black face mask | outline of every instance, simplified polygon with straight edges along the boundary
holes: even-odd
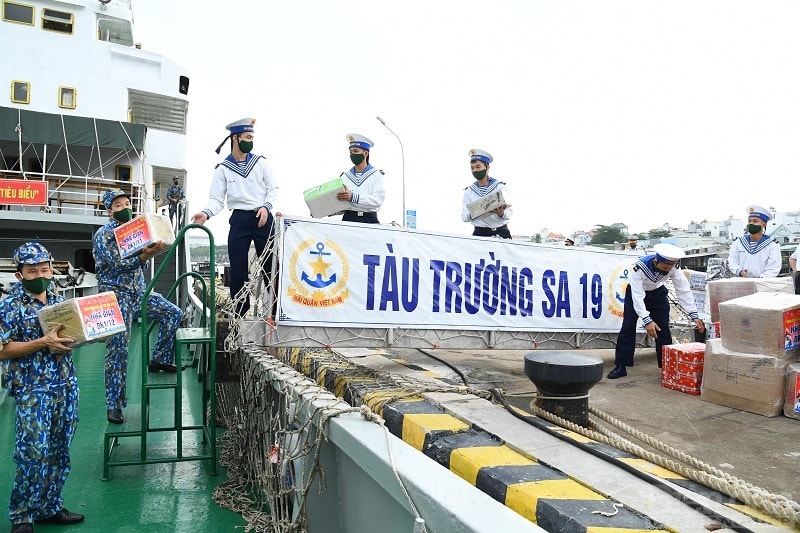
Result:
[[[485,178],[487,174],[487,170],[483,168],[483,170],[472,171],[472,174],[475,179],[479,181]]]
[[[759,224],[748,224],[747,227],[747,231],[751,234],[756,234],[760,232],[763,228],[764,227]]]
[[[365,155],[362,153],[350,153],[350,159],[352,163],[356,166],[360,165],[365,159]]]
[[[663,275],[668,275],[670,271],[671,270],[663,270],[659,268],[654,269],[659,273]]]

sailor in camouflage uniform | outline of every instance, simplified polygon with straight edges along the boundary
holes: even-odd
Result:
[[[123,422],[122,409],[127,406],[126,385],[129,341],[132,321],[140,312],[141,299],[146,287],[144,273],[150,259],[162,252],[168,246],[162,241],[146,246],[140,254],[122,259],[113,230],[132,218],[129,195],[120,189],[114,188],[104,193],[103,202],[111,219],[95,233],[93,240],[93,252],[99,291],[114,291],[126,325],[126,332],[108,338],[105,366],[107,417],[109,422],[119,424]],[[175,335],[182,316],[181,310],[160,294],[151,291],[147,301],[147,318],[159,324],[159,331],[154,347],[153,356],[148,365],[148,372],[177,372],[174,362]]]
[[[363,135],[352,133],[346,136],[349,146],[350,158],[354,166],[341,174],[345,190],[337,193],[337,199],[350,202],[352,208],[344,212],[342,221],[379,224],[378,213],[385,199],[384,172],[370,165],[369,161],[370,149],[374,146],[373,142]]]
[[[244,118],[226,126],[229,134],[216,149],[217,154],[229,138],[231,153],[216,168],[212,179],[207,207],[191,217],[194,223],[204,224],[208,219],[220,213],[226,206],[233,211],[229,219],[230,229],[228,233],[228,251],[230,263],[230,276],[229,285],[231,300],[236,301],[239,293],[249,279],[248,253],[252,242],[259,258],[274,235],[274,215],[278,215],[273,207],[277,199],[279,188],[271,167],[264,156],[253,154],[255,118]],[[245,298],[236,305],[235,314],[243,317],[250,308],[249,298]],[[268,252],[262,264],[265,283],[272,264],[272,252]]]
[[[51,281],[53,277],[50,253],[38,242],[28,242],[16,249],[14,255],[19,283],[12,284],[7,296],[0,301],[0,364],[4,370],[5,384],[16,404],[14,461],[16,465],[16,473],[10,499],[9,514],[13,533],[33,532],[33,523],[71,524],[83,521],[83,515],[70,512],[63,507],[62,490],[70,470],[69,448],[78,422],[78,383],[71,353],[72,338],[59,336],[60,324],[45,335],[38,320],[38,310],[64,301],[64,297],[56,293]]]
[[[498,237],[511,240],[511,234],[507,224],[513,214],[509,205],[499,206],[488,214],[474,219],[470,216],[469,204],[495,192],[503,192],[504,199],[508,202],[506,184],[488,175],[489,167],[493,160],[492,156],[486,151],[472,148],[469,152],[471,172],[476,181],[464,190],[462,201],[462,221],[471,223],[474,227],[472,236]]]
[[[629,271],[628,284],[625,294],[622,326],[618,335],[615,353],[615,367],[608,374],[608,379],[616,379],[627,375],[626,367],[633,366],[635,348],[637,321],[641,319],[648,336],[655,339],[658,367],[662,365],[662,346],[672,344],[672,337],[669,325],[670,321],[670,305],[666,283],[667,279],[671,280],[674,287],[676,296],[681,305],[695,323],[700,333],[705,332],[704,323],[699,317],[688,281],[681,269],[675,265],[685,254],[679,247],[662,242],[654,247],[655,253],[639,258]]]

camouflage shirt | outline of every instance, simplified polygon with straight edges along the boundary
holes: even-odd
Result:
[[[117,220],[110,220],[95,233],[93,240],[93,254],[96,265],[95,269],[98,280],[98,288],[100,292],[109,291],[121,292],[130,296],[142,296],[146,287],[144,272],[147,262],[141,261],[138,255],[123,259],[120,254],[113,230],[121,225]]]
[[[53,354],[46,348],[22,357],[0,361],[5,374],[4,381],[12,396],[18,390],[44,390],[63,387],[68,383],[75,384],[77,381],[71,353]],[[11,341],[24,342],[35,340],[44,336],[37,314],[45,305],[24,289],[22,283],[17,282],[12,285],[8,295],[0,301],[0,340],[4,345]],[[51,285],[47,290],[47,306],[62,302],[66,299],[54,291]]]

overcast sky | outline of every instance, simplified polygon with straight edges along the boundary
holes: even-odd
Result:
[[[750,202],[783,211],[798,210],[797,185],[800,174],[800,3],[793,1],[662,1],[408,0],[397,2],[340,0],[219,2],[204,0],[135,0],[135,40],[187,67],[190,75],[188,194],[191,214],[205,207],[213,166],[222,158],[212,151],[226,134],[225,124],[248,115],[257,118],[254,152],[268,156],[281,188],[277,209],[286,214],[308,216],[301,191],[334,178],[350,166],[345,134],[356,131],[374,140],[370,163],[386,172],[387,199],[380,213],[381,222],[402,221],[403,176],[400,143],[375,117],[381,116],[404,144],[406,209],[417,209],[417,228],[460,234],[471,233],[471,226],[460,220],[462,191],[472,182],[467,153],[470,148],[484,148],[496,158],[489,174],[509,184],[508,200],[513,206],[512,233],[532,235],[545,228],[566,234],[616,222],[625,222],[633,233],[668,224],[684,227],[691,221],[743,218]],[[227,215],[212,219],[214,232],[226,233]]]

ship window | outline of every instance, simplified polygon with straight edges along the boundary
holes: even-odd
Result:
[[[4,0],[2,17],[4,21],[18,23],[28,25],[33,25],[35,14],[34,6],[16,3]]]
[[[102,41],[114,43],[129,46],[133,46],[133,40],[131,23],[125,20],[108,18],[98,18],[98,39]]]
[[[132,167],[128,165],[116,165],[115,178],[118,181],[131,181],[132,171]]]
[[[20,81],[12,81],[11,94],[11,99],[13,103],[17,103],[26,104],[30,103],[30,82]]]
[[[71,87],[65,87],[61,86],[63,87],[59,87],[59,99],[58,104],[60,108],[72,109],[76,109],[76,103],[77,98],[76,89]]]
[[[42,28],[46,30],[72,34],[73,32],[73,14],[46,8],[44,8],[42,12]]]

